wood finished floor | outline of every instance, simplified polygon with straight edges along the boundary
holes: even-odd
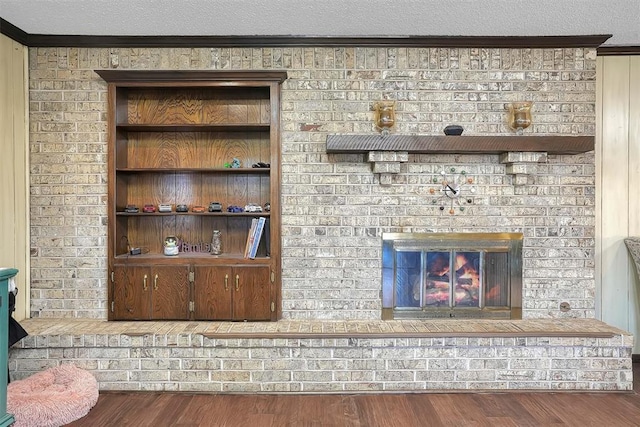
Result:
[[[597,426],[609,427],[640,426],[640,363],[634,363],[634,391],[609,393],[555,392],[521,393],[517,392],[489,393],[358,394],[304,395],[300,394],[258,395],[226,395],[159,392],[102,392],[97,403],[87,416],[69,425],[74,427],[87,426],[183,427],[191,426],[240,427],[279,427],[283,426],[338,427],[489,426]]]

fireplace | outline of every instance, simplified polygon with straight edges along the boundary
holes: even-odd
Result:
[[[522,233],[383,233],[382,266],[382,319],[451,318],[520,319],[522,315]]]

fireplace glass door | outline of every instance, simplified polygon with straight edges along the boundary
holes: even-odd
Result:
[[[519,318],[521,310],[521,242],[520,235],[490,234],[426,234],[386,233],[383,237],[383,311],[383,318]]]

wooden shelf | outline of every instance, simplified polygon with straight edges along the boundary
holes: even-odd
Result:
[[[118,124],[116,129],[131,132],[264,132],[270,130],[270,124]]]
[[[211,86],[213,82],[223,82],[233,87],[239,87],[248,82],[250,87],[252,82],[283,82],[287,77],[287,71],[279,70],[242,71],[232,70],[182,70],[178,71],[170,70],[95,70],[104,80],[110,83],[137,83],[139,87],[145,86],[162,85],[175,87],[182,83],[187,87]]]
[[[120,216],[143,217],[148,217],[150,218],[160,216],[181,216],[185,215],[204,216],[233,217],[270,217],[270,212],[204,212],[200,213],[196,212],[178,212],[174,211],[170,212],[139,212],[135,213],[117,211],[115,215]]]
[[[418,135],[390,135],[386,136],[376,135],[328,135],[326,143],[326,153],[366,153],[372,151],[401,151],[416,154],[500,154],[506,152],[545,152],[549,154],[577,154],[592,151],[595,147],[595,136],[559,136],[555,135],[543,136],[519,136],[515,135],[501,136],[440,136]]]
[[[204,260],[213,263],[225,263],[236,264],[240,263],[249,264],[261,264],[268,263],[271,258],[263,256],[252,259],[245,258],[240,255],[228,254],[224,253],[220,255],[213,255],[207,252],[181,252],[177,255],[169,256],[159,253],[149,253],[137,255],[122,254],[114,256],[118,261],[122,261],[134,263],[155,262],[160,261],[165,264],[174,263],[180,263],[180,260]]]
[[[271,168],[253,168],[243,167],[241,168],[116,168],[116,172],[137,173],[169,173],[173,172],[178,173],[208,173],[231,174],[263,174],[267,175],[270,174]]]

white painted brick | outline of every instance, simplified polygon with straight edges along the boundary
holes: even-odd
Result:
[[[321,264],[283,271],[283,293],[292,299],[283,301],[283,318],[372,319],[381,316],[377,306],[363,308],[348,294],[336,292],[332,302],[323,296],[323,304],[306,304],[317,297],[306,286],[309,277],[328,277],[347,280],[361,253],[380,250],[380,233],[408,226],[431,232],[461,229],[468,231],[522,231],[525,235],[525,248],[558,249],[574,245],[594,250],[595,215],[592,209],[555,210],[562,205],[577,208],[594,204],[595,172],[593,155],[550,156],[528,175],[505,176],[506,168],[495,155],[410,155],[392,160],[406,162],[401,169],[376,176],[362,155],[326,155],[324,142],[330,133],[374,133],[370,105],[383,97],[390,87],[403,87],[397,93],[396,134],[440,134],[446,124],[457,123],[465,127],[465,134],[512,134],[505,126],[505,104],[514,98],[534,100],[533,123],[526,134],[595,134],[595,73],[596,49],[512,49],[485,56],[483,49],[399,49],[343,47],[310,49],[282,48],[276,56],[272,49],[197,48],[185,50],[158,48],[124,49],[30,48],[29,98],[30,108],[32,279],[31,316],[106,318],[106,183],[106,84],[93,71],[108,67],[116,57],[119,69],[287,69],[289,77],[282,89],[282,234],[286,237],[298,235],[298,230],[324,227],[325,233],[315,239],[283,239],[283,266],[301,264],[316,247],[347,247],[354,252],[341,254],[333,265]],[[567,293],[573,316],[595,317],[595,291],[593,251],[578,255],[528,254],[531,261],[547,257],[559,259],[559,263],[584,260],[585,277],[565,277],[556,270],[525,267],[524,290],[532,289],[538,280],[559,293],[526,297],[544,300],[539,304],[524,303],[525,318],[557,317],[562,291]],[[453,165],[468,169],[477,177],[477,200],[465,215],[444,216],[431,203],[424,184],[431,173]],[[86,278],[94,279],[91,286],[103,290],[98,298],[42,293],[49,288],[73,292],[87,287]],[[358,281],[358,288],[375,293],[380,289],[379,267],[370,267],[370,277]],[[592,237],[578,243],[560,223],[580,224],[579,237]],[[539,154],[511,154],[511,161],[540,161]],[[381,191],[393,191],[396,204],[372,196]],[[306,206],[333,211],[311,215],[297,208]],[[536,237],[535,221],[547,222],[544,236]],[[342,287],[339,282],[317,289],[325,295]],[[374,230],[372,239],[360,239],[364,227]],[[585,298],[576,298],[572,292],[579,288],[588,292]],[[355,214],[348,210],[349,205],[364,207]],[[558,198],[539,197],[544,190]],[[91,264],[71,261],[78,256]],[[358,194],[361,199],[338,197]],[[86,250],[83,256],[69,248]],[[331,236],[343,236],[345,240],[331,240]],[[202,345],[196,337],[191,344]],[[532,84],[541,89],[531,92]]]
[[[209,339],[203,348],[157,346],[143,349],[131,349],[129,357],[112,357],[128,351],[127,342],[116,335],[104,338],[100,335],[83,335],[84,341],[64,337],[44,336],[21,342],[21,346],[11,349],[9,365],[13,379],[17,379],[58,364],[72,362],[96,374],[102,390],[177,390],[231,392],[283,391],[288,392],[306,391],[429,390],[535,389],[542,390],[630,390],[632,386],[630,342],[624,344],[618,335],[611,338],[559,338],[539,337],[517,338],[466,338],[280,339]],[[57,347],[49,349],[28,348],[51,340],[69,343],[71,347]],[[98,346],[105,341],[114,343],[117,347]],[[251,350],[236,347],[240,343],[250,345]],[[181,341],[169,336],[167,342]],[[214,354],[227,354],[226,358],[219,358]]]
[[[396,162],[382,162],[381,161],[373,163],[373,172],[383,174],[396,174],[400,173],[401,169],[400,167],[400,163]]]
[[[374,163],[379,162],[406,162],[409,160],[409,156],[408,152],[382,151],[372,151],[367,154],[367,158],[368,162]]]

